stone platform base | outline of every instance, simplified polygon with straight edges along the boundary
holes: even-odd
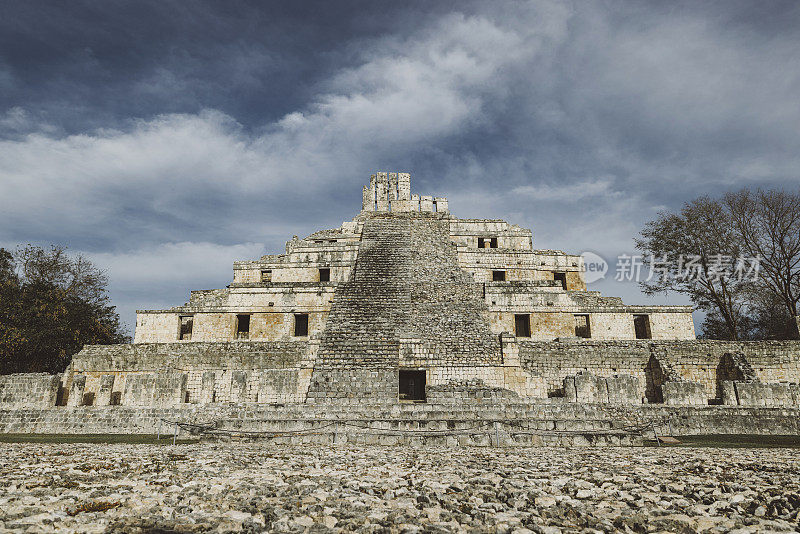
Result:
[[[580,404],[561,402],[500,402],[482,405],[408,404],[389,403],[358,406],[290,404],[276,406],[248,404],[193,405],[171,408],[156,408],[119,406],[0,410],[0,433],[63,434],[173,434],[176,422],[181,436],[193,433],[216,439],[263,439],[293,443],[339,443],[405,445],[503,445],[507,446],[554,445],[628,445],[638,443],[640,435],[665,434],[686,435],[701,434],[800,435],[800,410],[793,408],[752,408],[725,406],[684,407],[653,405]]]

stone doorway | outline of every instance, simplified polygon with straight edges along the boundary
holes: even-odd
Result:
[[[426,372],[423,370],[399,370],[399,399],[402,401],[425,401]]]

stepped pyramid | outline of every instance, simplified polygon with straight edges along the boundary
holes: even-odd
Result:
[[[583,257],[554,250],[534,250],[531,231],[498,219],[462,219],[451,215],[447,198],[412,194],[410,174],[381,172],[374,174],[363,188],[361,213],[341,226],[287,241],[285,253],[234,263],[234,281],[225,289],[193,291],[187,304],[170,309],[138,311],[134,343],[260,342],[276,367],[292,372],[258,371],[260,378],[250,379],[239,372],[234,398],[287,399],[320,402],[336,399],[421,400],[431,388],[470,383],[507,390],[522,396],[544,396],[559,385],[543,385],[540,378],[526,371],[519,354],[531,355],[530,341],[567,340],[695,339],[690,307],[675,306],[630,306],[585,288]],[[232,383],[224,369],[188,377],[187,398],[207,397],[217,382]],[[262,352],[241,355],[241,360],[254,359],[253,369],[264,367]]]

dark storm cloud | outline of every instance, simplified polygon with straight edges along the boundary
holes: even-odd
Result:
[[[798,187],[800,102],[800,12],[794,3],[577,3],[541,1],[522,3],[289,2],[285,3],[6,3],[0,31],[0,244],[55,241],[89,253],[110,272],[115,298],[131,323],[131,308],[180,304],[188,288],[224,286],[232,260],[281,250],[286,239],[338,224],[359,209],[361,185],[374,170],[409,170],[416,192],[447,195],[457,216],[502,218],[533,228],[536,247],[597,251],[608,257],[632,249],[632,236],[660,209],[675,208],[688,199],[746,185]],[[606,284],[603,288],[643,302],[634,285]]]
[[[19,106],[44,114],[70,134],[88,127],[113,126],[132,118],[147,118],[155,114],[194,112],[207,108],[222,110],[247,126],[259,126],[305,104],[313,96],[316,83],[358,59],[351,48],[360,41],[413,26],[432,13],[422,13],[412,8],[402,12],[398,2],[351,2],[307,1],[241,2],[152,1],[110,2],[7,2],[0,23],[0,48],[7,78],[3,101],[8,107]]]

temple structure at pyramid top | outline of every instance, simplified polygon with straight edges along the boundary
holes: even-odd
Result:
[[[410,173],[379,172],[370,176],[370,184],[363,187],[363,193],[362,212],[393,212],[397,213],[410,212],[443,213],[448,213],[448,200],[442,197],[423,196],[411,194]]]

